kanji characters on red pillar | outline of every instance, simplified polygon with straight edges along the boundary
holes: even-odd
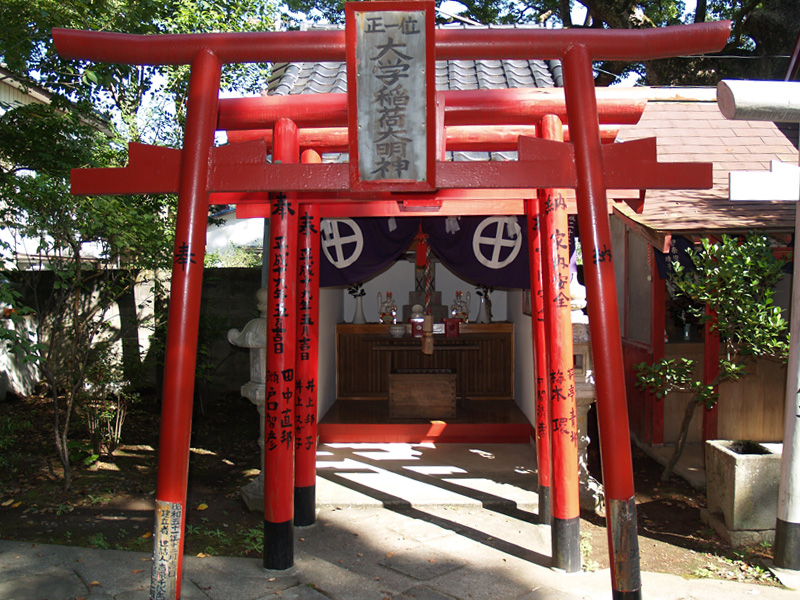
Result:
[[[536,439],[539,523],[550,524],[552,519],[551,508],[551,483],[550,422],[548,373],[548,350],[546,328],[546,308],[544,303],[541,217],[538,213],[538,199],[530,199],[525,201],[528,232],[531,288],[531,305],[536,401]]]
[[[264,444],[265,505],[264,510],[264,549],[263,560],[265,568],[283,570],[291,567],[294,562],[293,537],[294,490],[295,372],[296,366],[295,353],[297,334],[297,298],[295,285],[297,269],[298,209],[295,201],[296,193],[278,193],[271,201],[269,236],[269,270],[267,324],[267,357]],[[288,119],[279,119],[275,126],[273,162],[298,163],[299,149],[296,125]]]
[[[315,523],[315,495],[316,473],[318,370],[319,267],[317,263],[320,244],[320,212],[318,204],[303,204],[300,209],[298,257],[298,327],[296,357],[295,438],[295,504],[294,525],[299,526],[309,526]],[[320,156],[316,151],[306,150],[301,158],[303,163],[320,162]]]
[[[200,50],[192,60],[184,148],[181,156],[180,179],[165,361],[156,500],[156,525],[154,529],[154,548],[150,595],[152,600],[174,600],[180,597],[192,414],[197,344],[209,195],[204,183],[207,179],[218,105],[217,98],[221,69],[218,57],[208,50]]]
[[[641,582],[628,415],[614,268],[606,192],[603,155],[596,112],[596,98],[591,66],[592,59],[585,47],[573,46],[565,52],[563,62],[567,110],[573,142],[578,185],[576,189],[579,228],[584,256],[584,274],[586,281],[589,323],[595,372],[598,422],[606,503],[606,514],[613,600],[639,600],[641,596]]]
[[[549,409],[552,465],[551,469],[552,543],[553,563],[555,567],[576,573],[581,567],[579,524],[580,520],[578,466],[578,436],[570,294],[568,214],[565,195],[557,189],[544,189],[539,191],[539,209],[541,224],[544,299],[546,306],[549,351],[548,378],[550,404]],[[563,142],[563,133],[560,120],[554,116],[547,116],[541,120],[540,137]]]

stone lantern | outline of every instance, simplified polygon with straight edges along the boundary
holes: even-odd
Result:
[[[577,273],[573,272],[570,279],[571,315],[573,338],[574,372],[576,393],[578,432],[579,488],[581,508],[597,512],[604,508],[604,494],[602,485],[588,472],[588,447],[590,440],[588,433],[588,411],[596,400],[588,320],[583,310],[586,306],[586,292],[584,286],[578,282]]]
[[[251,511],[258,511],[263,510],[264,502],[264,477],[263,473],[264,457],[264,434],[266,379],[266,332],[267,322],[266,318],[268,291],[266,287],[261,289],[256,293],[260,317],[251,320],[241,330],[233,329],[229,330],[227,336],[229,342],[235,346],[250,348],[250,380],[241,387],[241,395],[247,398],[257,407],[260,417],[260,434],[259,441],[261,460],[261,471],[256,479],[242,487],[240,492],[245,503]]]

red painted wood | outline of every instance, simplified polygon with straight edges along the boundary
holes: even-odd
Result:
[[[638,556],[617,556],[617,548],[628,548],[633,554],[636,541],[635,510],[631,448],[617,299],[609,220],[607,211],[602,149],[595,112],[595,99],[590,56],[585,47],[574,46],[566,53],[563,63],[568,108],[573,135],[579,184],[576,193],[578,208],[578,220],[583,251],[590,331],[595,372],[595,389],[604,485],[607,506],[615,508],[606,512],[612,585],[612,590],[638,594],[641,587]],[[632,513],[626,520],[618,506]]]
[[[657,159],[656,138],[643,139],[606,145],[602,147],[604,173],[607,189],[677,189],[681,187],[701,189],[713,187],[712,163],[659,163]]]
[[[595,60],[646,60],[696,53],[713,52],[724,48],[730,32],[730,21],[647,29],[614,30],[590,29],[484,29],[469,30],[441,29],[436,31],[436,60],[561,58],[578,44]],[[189,64],[197,52],[207,48],[217,54],[222,63],[332,61],[341,62],[345,60],[345,32],[340,30],[294,32],[220,33],[205,34],[144,35],[81,31],[53,28],[52,35],[57,50],[63,58],[125,64]]]
[[[469,90],[446,90],[438,93],[444,104],[445,126],[527,126],[550,113],[567,120],[564,92],[560,89],[520,89]],[[347,94],[343,93],[284,95],[221,99],[218,128],[232,133],[237,130],[261,130],[271,127],[278,118],[293,118],[300,128],[348,128]],[[598,101],[598,118],[603,125],[636,124],[640,118],[647,100],[627,93],[600,89]]]
[[[269,268],[267,324],[267,358],[264,442],[265,462],[264,466],[265,522],[284,523],[293,520],[294,494],[294,408],[296,367],[295,352],[297,336],[297,301],[296,286],[299,209],[292,192],[275,196],[272,202],[269,232]],[[276,122],[274,159],[287,163],[297,162],[299,158],[299,146],[297,140],[297,129],[293,122],[283,119]]]
[[[578,472],[578,431],[575,389],[573,344],[569,287],[569,245],[567,204],[562,191],[555,189],[542,189],[539,193],[539,213],[542,224],[542,262],[548,266],[544,271],[543,283],[548,332],[549,362],[547,374],[549,387],[549,424],[551,439],[551,497],[553,518],[565,520],[578,518],[580,514]],[[540,135],[547,140],[561,141],[562,136],[560,120],[552,115],[542,119],[540,126]],[[520,144],[521,159],[527,160],[526,149]]]
[[[530,424],[516,423],[458,424],[440,422],[433,422],[425,424],[331,424],[321,423],[318,430],[320,443],[354,443],[358,442],[387,443],[529,443],[534,431]]]
[[[551,487],[551,455],[550,446],[551,442],[548,373],[548,351],[544,295],[542,243],[542,231],[539,212],[538,199],[530,198],[526,203],[530,268],[531,290],[531,316],[534,354],[534,373],[536,400],[536,414],[535,421],[537,460],[537,474],[540,487]]]
[[[204,186],[213,139],[221,65],[210,51],[200,51],[192,64],[193,70],[190,79],[186,129],[180,165],[180,178],[166,348],[164,370],[156,500],[181,505],[181,529],[177,565],[171,565],[177,572],[176,598],[180,596],[193,399],[200,304],[208,211],[208,192]],[[155,554],[154,565],[158,558]]]
[[[578,219],[585,259],[584,264],[587,292],[590,329],[595,367],[598,415],[602,455],[608,459],[603,461],[604,483],[607,497],[615,499],[627,499],[633,496],[633,482],[620,330],[609,221],[606,206],[606,190],[604,178],[602,150],[594,110],[594,84],[591,76],[590,57],[585,49],[577,46],[568,53],[564,64],[565,84],[569,92],[567,99],[575,141],[576,161],[580,184],[577,189]]]
[[[225,146],[213,150],[208,180],[209,191],[216,192],[280,191],[285,190],[339,192],[348,191],[348,196],[357,199],[360,193],[350,191],[349,164],[265,164],[266,144],[254,142]],[[576,188],[577,177],[572,159],[574,145],[521,136],[518,143],[530,160],[536,163],[535,168],[523,161],[443,162],[436,163],[436,181],[439,188],[467,188],[471,189],[551,187]],[[613,163],[606,174],[606,186],[615,189],[670,189],[711,187],[711,165],[702,163],[658,163],[654,156],[630,162],[622,169],[624,146],[632,144],[631,150],[641,149],[645,152],[651,146],[636,142],[605,145],[604,154]],[[73,170],[72,193],[84,195],[104,193],[125,194],[177,192],[177,179],[167,173],[167,163],[157,169],[158,177],[149,185],[150,163],[171,155],[154,146],[139,147],[126,168]],[[397,191],[405,190],[404,184],[398,184]]]
[[[618,558],[611,549],[613,589],[639,598],[640,589],[618,586],[639,581],[635,543],[635,513],[621,347],[605,193],[607,187],[689,187],[686,182],[708,181],[709,170],[673,164],[655,165],[652,156],[631,166],[619,153],[638,159],[637,146],[614,148],[603,154],[597,116],[598,108],[591,71],[592,59],[641,60],[720,50],[727,41],[730,22],[654,29],[624,30],[441,30],[435,33],[437,60],[466,59],[560,58],[563,62],[566,86],[566,109],[575,151],[575,168],[554,148],[561,161],[537,154],[537,165],[498,166],[494,164],[455,166],[437,165],[436,182],[440,187],[483,188],[577,187],[578,215],[584,246],[591,261],[586,270],[591,333],[596,366],[599,426],[607,502],[618,518],[608,517],[609,548],[619,542],[632,553]],[[219,77],[219,62],[343,61],[346,49],[343,31],[327,31],[147,36],[55,29],[51,32],[59,52],[66,58],[133,64],[194,64],[194,88],[200,97],[190,98],[190,113],[187,134],[179,183],[179,196],[207,199],[207,192],[315,190],[327,192],[349,188],[346,170],[324,166],[260,165],[255,146],[218,151],[211,160],[206,132],[218,102],[210,81]],[[294,367],[276,358],[278,346],[294,347],[295,322],[287,322],[295,305],[286,288],[286,269],[292,271],[297,219],[288,229],[272,228],[278,284],[271,287],[274,299],[270,316],[279,325],[271,330],[266,428],[268,445],[275,441],[268,434],[281,432],[278,442],[292,450],[277,453],[269,447],[265,461],[265,522],[288,523],[292,516],[293,418]],[[168,341],[168,373],[177,372],[165,386],[165,403],[162,441],[176,433],[166,423],[177,425],[176,457],[161,449],[161,467],[173,475],[159,473],[159,494],[170,488],[185,501],[182,454],[189,441],[182,433],[190,426],[191,411],[186,415],[186,395],[196,341],[195,300],[178,286],[193,287],[202,275],[173,281],[173,300],[178,321]],[[444,96],[452,120],[467,114],[479,125],[493,124],[502,102],[510,102],[505,110],[523,112],[519,125],[532,122],[519,91],[505,89],[494,105],[482,97],[459,91],[451,100]],[[75,193],[141,193],[140,181],[150,180],[152,164],[115,171],[89,172]],[[188,269],[199,228],[199,201],[193,203],[178,224],[176,248]],[[176,182],[169,152],[153,151],[147,157],[161,159],[151,185],[160,192],[171,191]],[[293,154],[299,151],[295,126],[276,121],[275,155],[290,145],[276,133],[291,131]],[[275,202],[271,222],[282,221],[292,199],[285,196]],[[247,164],[224,162],[239,151]],[[282,118],[298,97],[281,106]],[[478,97],[481,106],[471,111],[467,105]],[[632,511],[627,522],[619,518],[621,511]],[[443,423],[432,428],[438,433],[448,429]],[[209,59],[213,68],[196,68]]]
[[[508,126],[504,125],[486,126],[468,126],[450,125],[445,128],[446,150],[455,151],[514,151],[518,149],[518,136],[537,136],[536,127],[529,125]],[[346,152],[348,148],[348,133],[346,127],[307,127],[299,130],[299,141],[301,150],[312,149],[321,152]],[[260,138],[265,140],[269,151],[272,143],[272,129],[250,129],[248,130],[228,130],[226,133],[229,143],[234,144]],[[620,131],[617,125],[601,125],[601,138],[604,143],[612,143]],[[568,126],[564,128],[564,141],[570,141]]]
[[[663,359],[665,355],[666,300],[666,281],[660,278],[654,254],[655,250],[651,245],[649,251],[649,260],[651,269],[651,333],[652,361],[657,361]],[[649,443],[656,445],[664,445],[664,400],[651,393],[648,397],[648,403],[650,407],[650,436]]]
[[[319,331],[320,224],[319,207],[313,204],[304,204],[300,208],[298,266],[298,315],[296,361],[297,365],[295,411],[295,487],[314,487],[316,480],[316,463]],[[308,163],[321,161],[320,155],[313,151],[305,151],[302,156],[302,161]]]
[[[181,150],[148,145],[139,143],[128,143],[128,169],[137,168],[141,171],[149,169],[148,177],[131,177],[127,187],[129,193],[176,193],[179,187],[180,175]],[[118,187],[121,169],[113,168],[104,169],[71,169],[71,193],[77,195],[86,195],[96,193],[92,190],[113,190]]]
[[[643,443],[649,443],[652,435],[652,407],[649,403],[649,393],[636,387],[636,376],[635,365],[644,362],[651,362],[652,358],[651,346],[623,339],[622,343],[626,390],[627,390],[627,403],[630,428],[633,435]]]
[[[707,321],[704,326],[704,353],[703,380],[706,385],[711,384],[719,374],[719,365],[720,339],[718,334],[710,329],[717,314],[707,306],[706,309],[706,315],[711,316],[712,320]],[[711,409],[703,408],[702,437],[703,442],[712,439],[717,439],[719,403],[715,403]],[[718,387],[715,387],[715,391],[718,391]]]

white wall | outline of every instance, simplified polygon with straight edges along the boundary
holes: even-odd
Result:
[[[236,219],[235,211],[231,210],[215,217],[224,221],[219,225],[208,225],[207,232],[206,253],[218,252],[222,254],[233,250],[233,245],[240,246],[250,246],[261,247],[263,243],[265,222],[264,218]]]
[[[532,317],[522,313],[523,293],[520,289],[508,293],[507,307],[509,318],[514,324],[515,339],[514,364],[515,377],[514,386],[515,401],[530,422],[535,424],[536,406],[536,397],[535,376],[533,359],[534,353],[532,337]]]
[[[6,392],[10,391],[21,396],[33,394],[36,383],[40,380],[40,372],[35,363],[26,363],[22,357],[10,351],[5,344],[0,343],[0,401],[5,400]],[[36,343],[38,339],[36,333],[36,322],[34,316],[27,316],[22,318],[18,325],[23,335],[27,335],[32,342]],[[9,329],[17,329],[11,319],[0,319],[0,326]]]
[[[320,292],[319,313],[319,327],[318,392],[318,421],[336,401],[336,324],[342,321],[343,311],[343,301],[341,290],[334,288],[321,288]]]

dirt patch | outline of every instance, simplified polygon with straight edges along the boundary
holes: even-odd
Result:
[[[771,557],[771,547],[767,545],[733,549],[700,519],[700,511],[706,504],[705,495],[695,490],[684,480],[674,475],[665,483],[659,481],[663,468],[638,448],[632,448],[636,497],[641,570],[676,574],[688,578],[713,578],[772,585],[781,585],[764,566]],[[607,568],[609,564],[607,552],[607,532],[604,519],[593,514],[582,514],[581,528],[585,560],[589,568]]]
[[[159,407],[153,402],[133,408],[124,431],[122,446],[112,455],[85,466],[82,461],[89,455],[88,439],[81,430],[78,416],[74,434],[73,491],[65,492],[61,478],[62,468],[56,457],[48,426],[52,421],[52,411],[47,400],[31,398],[3,403],[4,418],[24,424],[5,454],[5,464],[0,465],[0,534],[3,539],[145,551],[151,551],[159,426]],[[239,488],[257,476],[260,451],[257,442],[259,429],[257,409],[247,399],[232,397],[218,401],[194,415],[188,496],[186,551],[191,554],[258,556],[259,550],[252,540],[261,536],[263,516],[247,511],[239,496]]]
[[[73,439],[76,443],[73,492],[64,492],[49,426],[53,415],[48,401],[34,398],[3,402],[0,412],[4,424],[17,424],[0,430],[0,443],[5,443],[0,466],[0,535],[3,539],[151,552],[160,407],[153,401],[138,405],[131,411],[120,449],[112,456],[85,466],[82,461],[87,441],[77,418]],[[194,415],[188,496],[186,551],[189,555],[259,556],[263,532],[263,515],[248,511],[239,496],[239,489],[258,475],[258,412],[247,399],[232,397],[218,400]],[[676,574],[686,577],[707,577],[779,585],[762,565],[771,555],[771,548],[762,546],[735,552],[702,523],[699,512],[706,499],[677,476],[665,485],[659,481],[661,466],[634,447],[634,474],[639,524],[641,570]],[[582,549],[586,569],[608,568],[607,539],[604,518],[584,513],[581,523]]]

